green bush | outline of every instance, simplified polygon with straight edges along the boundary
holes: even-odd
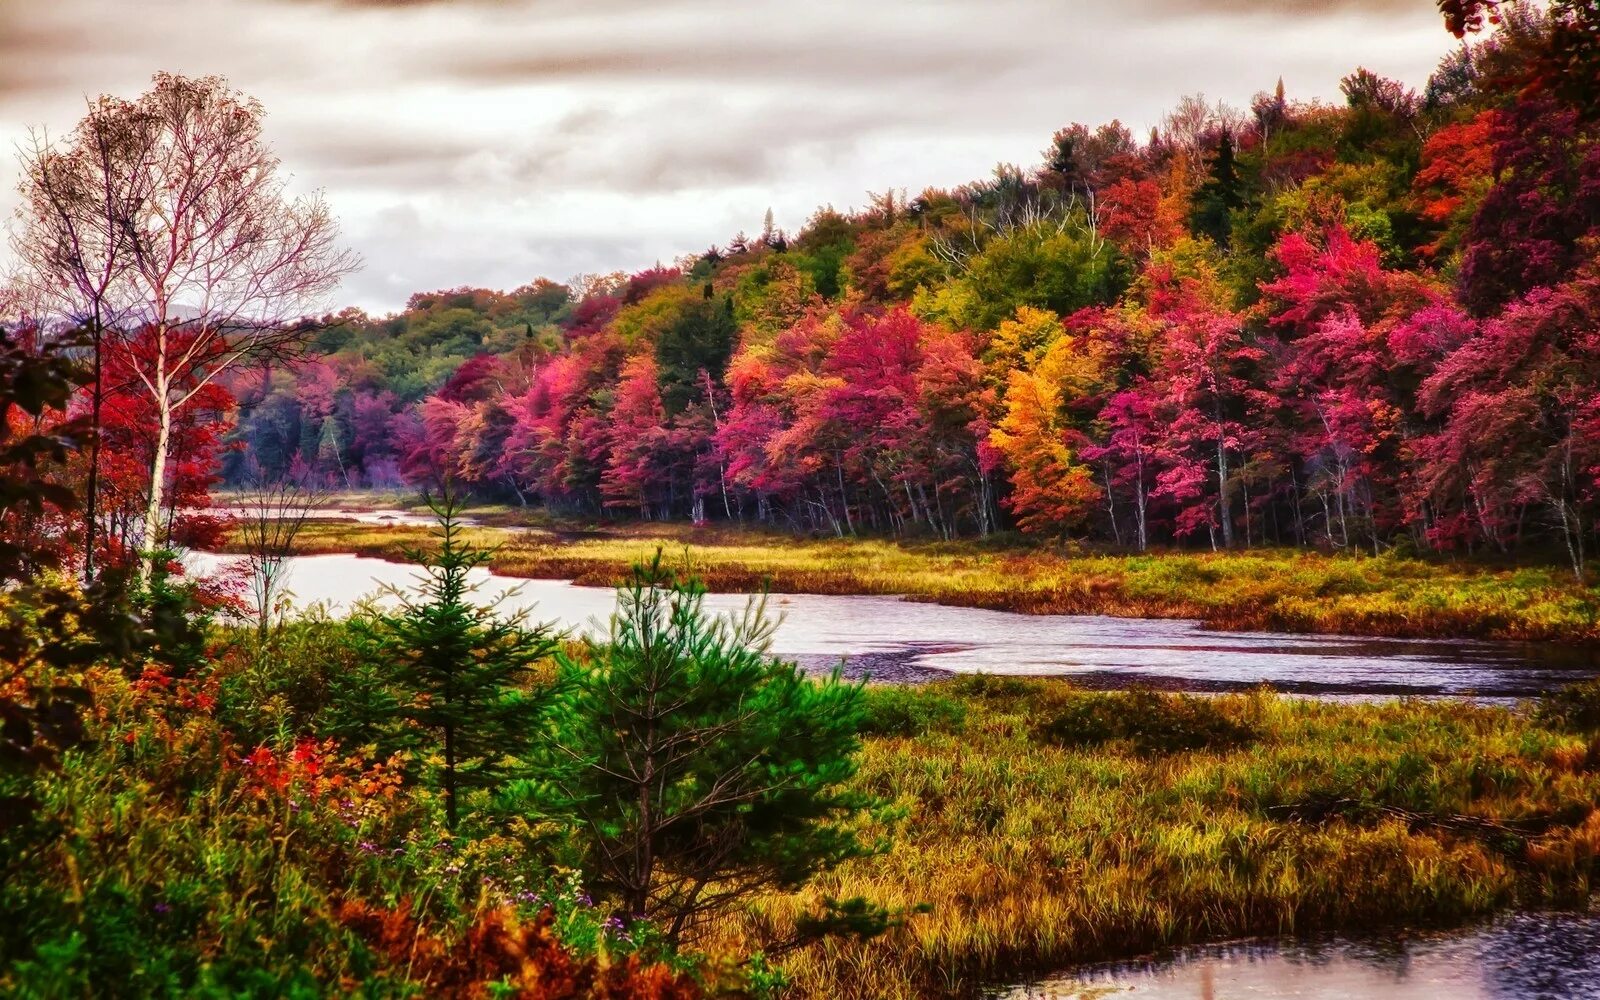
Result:
[[[1574,732],[1589,733],[1600,731],[1600,679],[1594,679],[1563,688],[1542,697],[1534,711],[1537,722],[1548,727]]]
[[[937,690],[897,686],[870,687],[866,692],[866,712],[861,731],[864,735],[903,737],[915,737],[931,733],[959,733],[965,728],[967,709],[962,702]]]
[[[1036,695],[1040,685],[1030,679],[980,673],[960,676],[950,684],[952,692],[960,697],[1006,700]]]
[[[262,640],[254,628],[233,628],[213,670],[219,683],[217,715],[242,745],[251,747],[309,730],[318,715],[328,709],[341,682],[357,671],[357,656],[347,619],[332,619],[320,610],[285,622]]]
[[[1254,727],[1224,714],[1212,699],[1135,690],[1124,693],[1083,694],[1066,700],[1035,729],[1042,740],[1064,747],[1094,746],[1120,740],[1126,740],[1138,754],[1161,754],[1199,750],[1213,751],[1230,749],[1253,742],[1259,736]]]

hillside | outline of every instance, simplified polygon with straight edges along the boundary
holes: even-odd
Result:
[[[1421,93],[1361,69],[1345,78],[1343,106],[1293,101],[1279,84],[1241,110],[1187,97],[1146,137],[1115,123],[1058,130],[1034,167],[1007,166],[958,189],[884,193],[851,213],[823,207],[795,234],[772,226],[645,272],[538,281],[508,292],[461,288],[416,295],[393,317],[344,313],[320,335],[321,357],[233,383],[240,408],[227,478],[311,474],[352,489],[452,482],[482,497],[627,518],[754,521],[804,532],[964,537],[1012,529],[1128,547],[1295,544],[1354,550],[1538,550],[1580,567],[1595,519],[1600,447],[1600,142],[1589,101],[1524,85],[1551,29],[1543,14],[1516,6],[1493,34],[1450,52]]]

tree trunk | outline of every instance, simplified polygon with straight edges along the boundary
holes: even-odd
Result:
[[[842,458],[836,449],[836,472],[839,492],[845,521],[851,536],[855,536],[856,532],[850,509],[849,499],[842,470]]]
[[[1136,501],[1136,514],[1138,549],[1141,553],[1147,551],[1148,545],[1147,522],[1147,496],[1144,480],[1144,462],[1141,451],[1138,462],[1135,497]]]
[[[89,465],[85,490],[85,522],[84,575],[86,583],[93,581],[95,569],[95,549],[98,511],[99,462],[103,401],[102,352],[102,332],[98,316],[93,321],[93,345],[91,411],[91,434],[89,444]]]
[[[158,425],[151,467],[151,478],[149,498],[145,519],[143,544],[147,553],[144,577],[146,582],[153,577],[160,544],[161,512],[164,501],[166,470],[171,437],[172,411],[164,371],[157,379],[157,395]]]
[[[1112,469],[1109,459],[1104,463],[1105,479],[1105,488],[1107,500],[1108,513],[1115,543],[1121,549],[1122,542],[1115,504]]]
[[[1228,468],[1225,438],[1219,435],[1217,443],[1218,476],[1219,490],[1219,518],[1221,523],[1222,543],[1224,549],[1233,549],[1233,530],[1230,501],[1228,493]]]
[[[445,787],[447,828],[452,832],[456,830],[458,817],[455,760],[454,729],[450,725],[444,728]]]

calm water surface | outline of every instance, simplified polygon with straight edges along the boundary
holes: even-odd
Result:
[[[308,515],[311,521],[342,521],[371,525],[435,527],[438,519],[426,509],[420,512],[395,509],[360,509],[336,507],[317,509]],[[249,518],[259,515],[260,511],[244,505],[230,505],[225,504],[208,507],[207,512],[223,516]],[[478,523],[475,518],[461,516],[458,521],[466,526]]]
[[[850,671],[888,680],[915,680],[957,673],[1067,676],[1086,686],[1115,688],[1138,684],[1178,690],[1227,691],[1267,683],[1289,692],[1327,696],[1468,696],[1497,701],[1526,697],[1600,672],[1594,661],[1558,662],[1537,649],[1506,644],[1206,631],[1193,621],[1025,614],[944,606],[881,596],[772,595],[768,609],[782,617],[773,651],[815,669],[827,669],[846,659]],[[416,567],[343,554],[293,557],[287,585],[299,607],[320,603],[337,613],[384,584],[407,588],[416,580]],[[600,632],[614,605],[614,591],[551,580],[523,580],[476,571],[480,599],[500,598],[504,609],[530,608],[533,617],[576,632]],[[223,571],[240,558],[195,552],[190,564],[202,574]],[[718,594],[706,599],[713,610],[742,609],[749,595]]]
[[[1310,1000],[1381,998],[1385,1000],[1600,1000],[1600,917],[1591,914],[1517,914],[1471,932],[1447,934],[1410,934],[1377,942],[1338,941],[1319,944],[1243,943],[1190,949],[1169,960],[1091,967],[1069,976],[995,991],[990,996],[1010,1000]]]

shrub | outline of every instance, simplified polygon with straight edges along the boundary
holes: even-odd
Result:
[[[1536,720],[1546,726],[1573,732],[1588,733],[1600,731],[1600,679],[1594,679],[1565,687],[1546,695],[1540,699],[1535,711]]]
[[[1064,747],[1092,746],[1125,739],[1139,754],[1160,754],[1199,750],[1213,751],[1230,749],[1254,741],[1258,735],[1254,727],[1231,718],[1208,698],[1136,690],[1124,693],[1080,695],[1069,699],[1036,728],[1040,738]]]
[[[331,618],[319,608],[306,615],[282,622],[263,639],[257,629],[235,628],[227,635],[232,641],[219,652],[214,672],[219,681],[218,717],[243,745],[251,746],[310,729],[314,720],[331,705],[334,690],[359,669],[348,620]]]
[[[1028,696],[1038,691],[1038,683],[1029,679],[980,673],[961,676],[952,682],[952,691],[961,697],[1007,700]]]
[[[861,732],[866,735],[902,737],[915,737],[930,733],[959,733],[965,728],[967,709],[961,701],[935,690],[894,685],[868,688],[865,694],[866,713]]]

